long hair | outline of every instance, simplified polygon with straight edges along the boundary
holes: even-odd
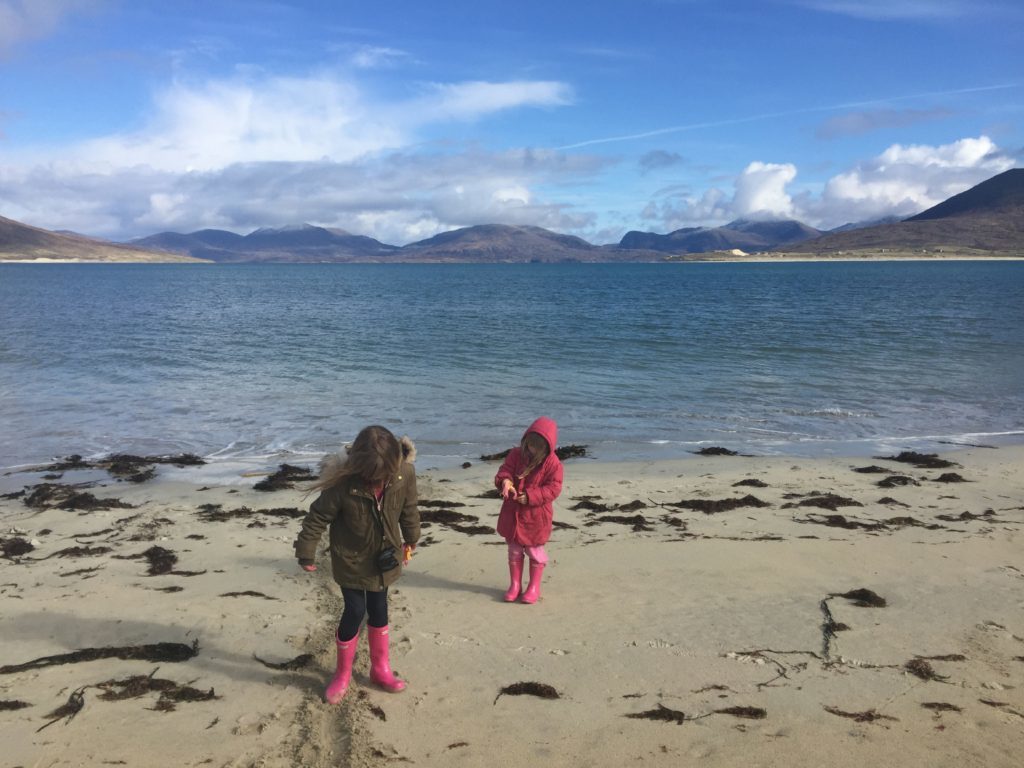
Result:
[[[332,462],[325,465],[318,480],[310,488],[310,492],[331,488],[350,478],[358,478],[369,486],[377,486],[385,484],[397,475],[403,459],[402,447],[395,435],[383,426],[373,425],[361,430],[349,448],[346,459],[342,462]]]
[[[550,452],[550,447],[545,439],[539,434],[535,432],[528,432],[523,438],[520,445],[520,449],[527,461],[527,465],[522,471],[519,476],[523,478],[539,465],[544,462]]]

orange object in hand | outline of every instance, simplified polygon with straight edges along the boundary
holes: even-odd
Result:
[[[413,548],[410,545],[406,544],[403,547],[403,564],[408,564],[411,560]]]

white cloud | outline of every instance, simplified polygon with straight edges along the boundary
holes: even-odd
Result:
[[[387,47],[361,46],[351,56],[352,65],[359,69],[376,69],[394,66],[410,57],[407,52]]]
[[[433,120],[470,120],[499,111],[526,106],[540,107],[549,106],[563,106],[571,103],[571,94],[567,84],[555,81],[516,81],[501,83],[476,81],[453,84],[432,84],[416,104],[403,106],[412,115],[427,115]]]
[[[686,226],[707,226],[720,225],[737,218],[793,218],[823,229],[886,216],[910,216],[935,205],[1015,165],[1013,155],[1001,149],[987,136],[963,139],[944,145],[892,145],[877,156],[829,179],[818,196],[807,192],[793,197],[787,189],[796,177],[795,165],[753,162],[735,179],[733,195],[713,187],[698,196],[670,192],[664,199],[649,202],[640,214],[645,220],[659,223],[658,231],[668,232]]]
[[[733,198],[732,207],[738,217],[752,219],[770,219],[789,218],[794,215],[793,203],[785,188],[796,177],[797,169],[793,164],[772,164],[755,161],[749,164],[736,181],[735,194]]]
[[[45,37],[54,31],[64,17],[81,10],[87,10],[98,6],[97,0],[0,0],[0,57],[8,55],[16,45],[24,41]]]
[[[953,18],[972,15],[977,13],[981,4],[973,0],[796,0],[796,4],[816,10],[861,18],[877,20]]]

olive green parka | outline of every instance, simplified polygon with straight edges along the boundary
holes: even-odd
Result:
[[[386,485],[381,506],[382,532],[377,517],[374,493],[358,478],[347,478],[337,485],[324,490],[311,505],[294,545],[297,559],[314,561],[318,544],[325,528],[329,528],[329,538],[333,577],[339,585],[346,588],[379,591],[391,585],[401,576],[402,565],[382,573],[377,563],[378,555],[386,544],[394,547],[396,558],[401,562],[403,544],[416,545],[420,535],[420,523],[415,468],[409,461],[403,461],[396,476]]]

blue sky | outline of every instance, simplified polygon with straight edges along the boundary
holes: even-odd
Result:
[[[911,215],[1002,171],[1024,164],[1024,6],[1016,0],[453,0],[449,1],[205,0],[0,0],[0,215],[42,227],[122,240],[168,230],[226,229],[238,232],[308,222],[404,244],[450,229],[484,223],[531,224],[607,244],[631,229],[666,233],[682,227],[718,225],[737,218],[795,218],[822,229],[888,215]]]

